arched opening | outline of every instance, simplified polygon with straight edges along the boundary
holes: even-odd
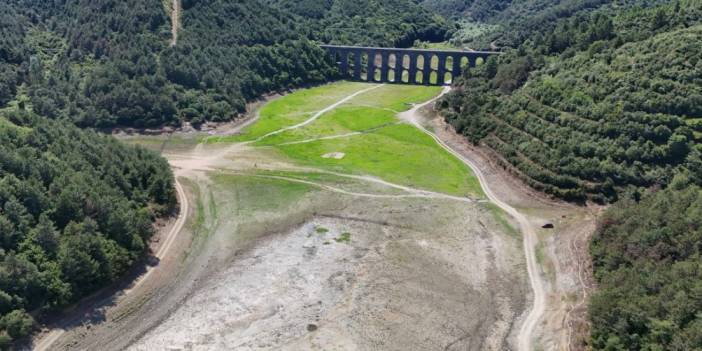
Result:
[[[410,56],[406,54],[404,55],[403,55],[401,64],[403,68],[404,69],[408,69],[410,66]]]
[[[436,55],[432,55],[430,60],[431,64],[431,69],[436,70],[440,69],[439,68],[439,57]]]
[[[429,83],[434,85],[438,84],[438,74],[436,71],[432,71],[429,76]]]
[[[392,53],[388,55],[388,67],[394,69],[398,66],[397,57],[395,53]]]
[[[350,52],[347,57],[347,70],[346,74],[353,77],[355,71],[356,59],[355,61],[356,55],[354,52]]]
[[[395,82],[395,73],[394,69],[388,71],[388,82]]]
[[[380,68],[376,68],[373,77],[375,82],[380,82],[382,77],[381,76],[382,72]]]
[[[417,57],[416,68],[421,70],[424,68],[424,64],[425,58],[424,60],[424,55],[418,55]]]
[[[444,76],[444,84],[452,84],[453,82],[453,78],[451,73],[450,72],[446,72]]]
[[[446,60],[445,67],[443,67],[447,70],[452,71],[453,69],[453,62],[454,60],[452,56],[448,56]]]
[[[462,70],[467,69],[465,68],[469,66],[469,61],[468,57],[464,56],[463,56],[460,61],[460,67]]]
[[[337,51],[334,51],[332,55],[333,57],[333,59],[336,64],[340,64],[341,62],[341,53]]]
[[[423,82],[423,72],[421,71],[417,71],[415,77],[415,83],[420,84],[424,83]]]
[[[405,69],[403,69],[402,74],[401,78],[400,76],[400,81],[405,83],[409,83],[409,71]]]
[[[479,57],[475,60],[475,64],[476,66],[481,65],[485,63],[485,59],[483,57]]]
[[[367,81],[368,79],[368,54],[364,52],[364,53],[361,54],[361,80]]]

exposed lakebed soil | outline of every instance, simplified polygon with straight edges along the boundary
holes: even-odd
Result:
[[[148,350],[253,350],[495,350],[516,349],[518,331],[533,301],[520,232],[508,217],[478,195],[473,198],[427,191],[361,174],[340,174],[297,164],[269,147],[256,147],[242,143],[202,143],[202,134],[176,132],[173,136],[129,137],[125,139],[164,152],[188,193],[191,210],[185,230],[179,237],[170,256],[161,263],[150,279],[126,299],[106,308],[101,318],[72,328],[55,343],[55,349]],[[478,155],[469,155],[490,178],[491,188],[540,227],[546,221],[556,225],[540,239],[543,272],[549,295],[545,314],[536,329],[537,345],[549,349],[570,347],[573,331],[583,310],[580,259],[561,263],[568,252],[582,250],[582,241],[575,245],[571,229],[580,228],[587,239],[587,221],[578,208],[535,197],[482,161]],[[431,127],[448,144],[462,151],[460,140],[439,125]]]

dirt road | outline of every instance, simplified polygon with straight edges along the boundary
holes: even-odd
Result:
[[[400,114],[399,117],[411,123],[416,127],[431,137],[446,150],[470,167],[479,180],[482,188],[487,197],[495,204],[510,215],[518,222],[523,235],[523,244],[530,284],[534,295],[532,308],[524,321],[517,337],[518,341],[518,351],[532,351],[532,336],[537,323],[544,312],[545,302],[544,283],[539,273],[540,269],[536,259],[535,246],[538,240],[535,230],[528,219],[517,210],[508,204],[500,200],[490,188],[486,179],[480,168],[469,159],[453,149],[435,134],[425,128],[419,123],[420,118],[418,110],[432,103],[444,94],[450,92],[450,87],[446,87],[439,96],[432,100],[416,106],[410,110]]]
[[[172,5],[171,21],[172,25],[171,29],[172,37],[170,45],[174,47],[177,43],[178,37],[178,31],[180,27],[181,5],[181,0],[172,0],[173,4]]]

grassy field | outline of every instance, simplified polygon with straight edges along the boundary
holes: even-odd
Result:
[[[285,212],[286,208],[292,205],[307,193],[316,189],[308,185],[283,180],[262,178],[248,175],[241,175],[223,174],[212,174],[212,178],[217,187],[219,192],[230,191],[234,193],[237,200],[246,199],[246,201],[237,201],[237,215],[249,215],[257,211],[274,211]]]
[[[308,125],[259,140],[253,145],[275,149],[277,153],[302,165],[340,173],[374,176],[393,183],[455,195],[478,197],[482,196],[478,181],[464,164],[444,150],[429,137],[409,124],[403,123],[396,117],[397,113],[410,109],[413,104],[424,102],[437,95],[441,88],[435,87],[385,85],[360,95],[322,116]],[[259,121],[248,128],[243,134],[215,141],[230,142],[252,140],[273,131],[302,122],[316,110],[320,110],[349,95],[372,86],[368,84],[342,82],[293,93],[268,104],[262,108]],[[318,139],[325,137],[336,137],[331,139]]]
[[[355,92],[362,90],[369,87],[366,83],[360,83],[340,82],[313,88],[300,90],[279,99],[273,101],[265,105],[259,112],[260,118],[258,122],[244,129],[241,135],[223,138],[211,139],[207,141],[212,142],[226,141],[228,142],[237,141],[250,141],[266,134],[285,127],[291,126],[304,121],[312,116],[316,112]]]
[[[339,139],[323,140],[302,144],[287,145],[278,147],[283,154],[304,164],[338,172],[374,175],[391,182],[424,189],[432,190],[454,195],[480,195],[480,188],[477,181],[463,164],[438,146],[431,138],[409,125],[403,124],[387,127],[370,133]],[[344,153],[344,157],[340,159],[322,157],[331,153]]]

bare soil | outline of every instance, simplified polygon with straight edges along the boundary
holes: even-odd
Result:
[[[337,205],[326,211],[318,212],[291,230],[263,237],[200,287],[171,315],[132,346],[133,350],[182,349],[203,350],[227,349],[410,350],[502,350],[509,347],[508,337],[514,319],[523,310],[526,285],[518,239],[496,234],[496,223],[483,219],[491,217],[479,205],[461,204],[448,200],[364,199],[319,193],[319,202],[334,201]],[[348,244],[339,240],[343,233],[351,234]],[[328,230],[321,234],[315,228]]]
[[[475,163],[487,177],[487,182],[498,197],[527,216],[533,227],[540,228],[545,224],[550,223],[554,225],[554,229],[539,229],[538,234],[537,254],[542,276],[545,282],[546,300],[546,308],[535,330],[534,341],[537,349],[550,350],[584,350],[589,331],[586,306],[587,298],[594,287],[592,279],[591,264],[588,247],[591,236],[594,232],[597,218],[603,208],[590,204],[586,206],[579,206],[554,199],[529,187],[497,163],[491,151],[485,147],[472,145],[465,138],[461,136],[435,112],[430,107],[423,112],[428,118],[423,122],[452,148]]]

